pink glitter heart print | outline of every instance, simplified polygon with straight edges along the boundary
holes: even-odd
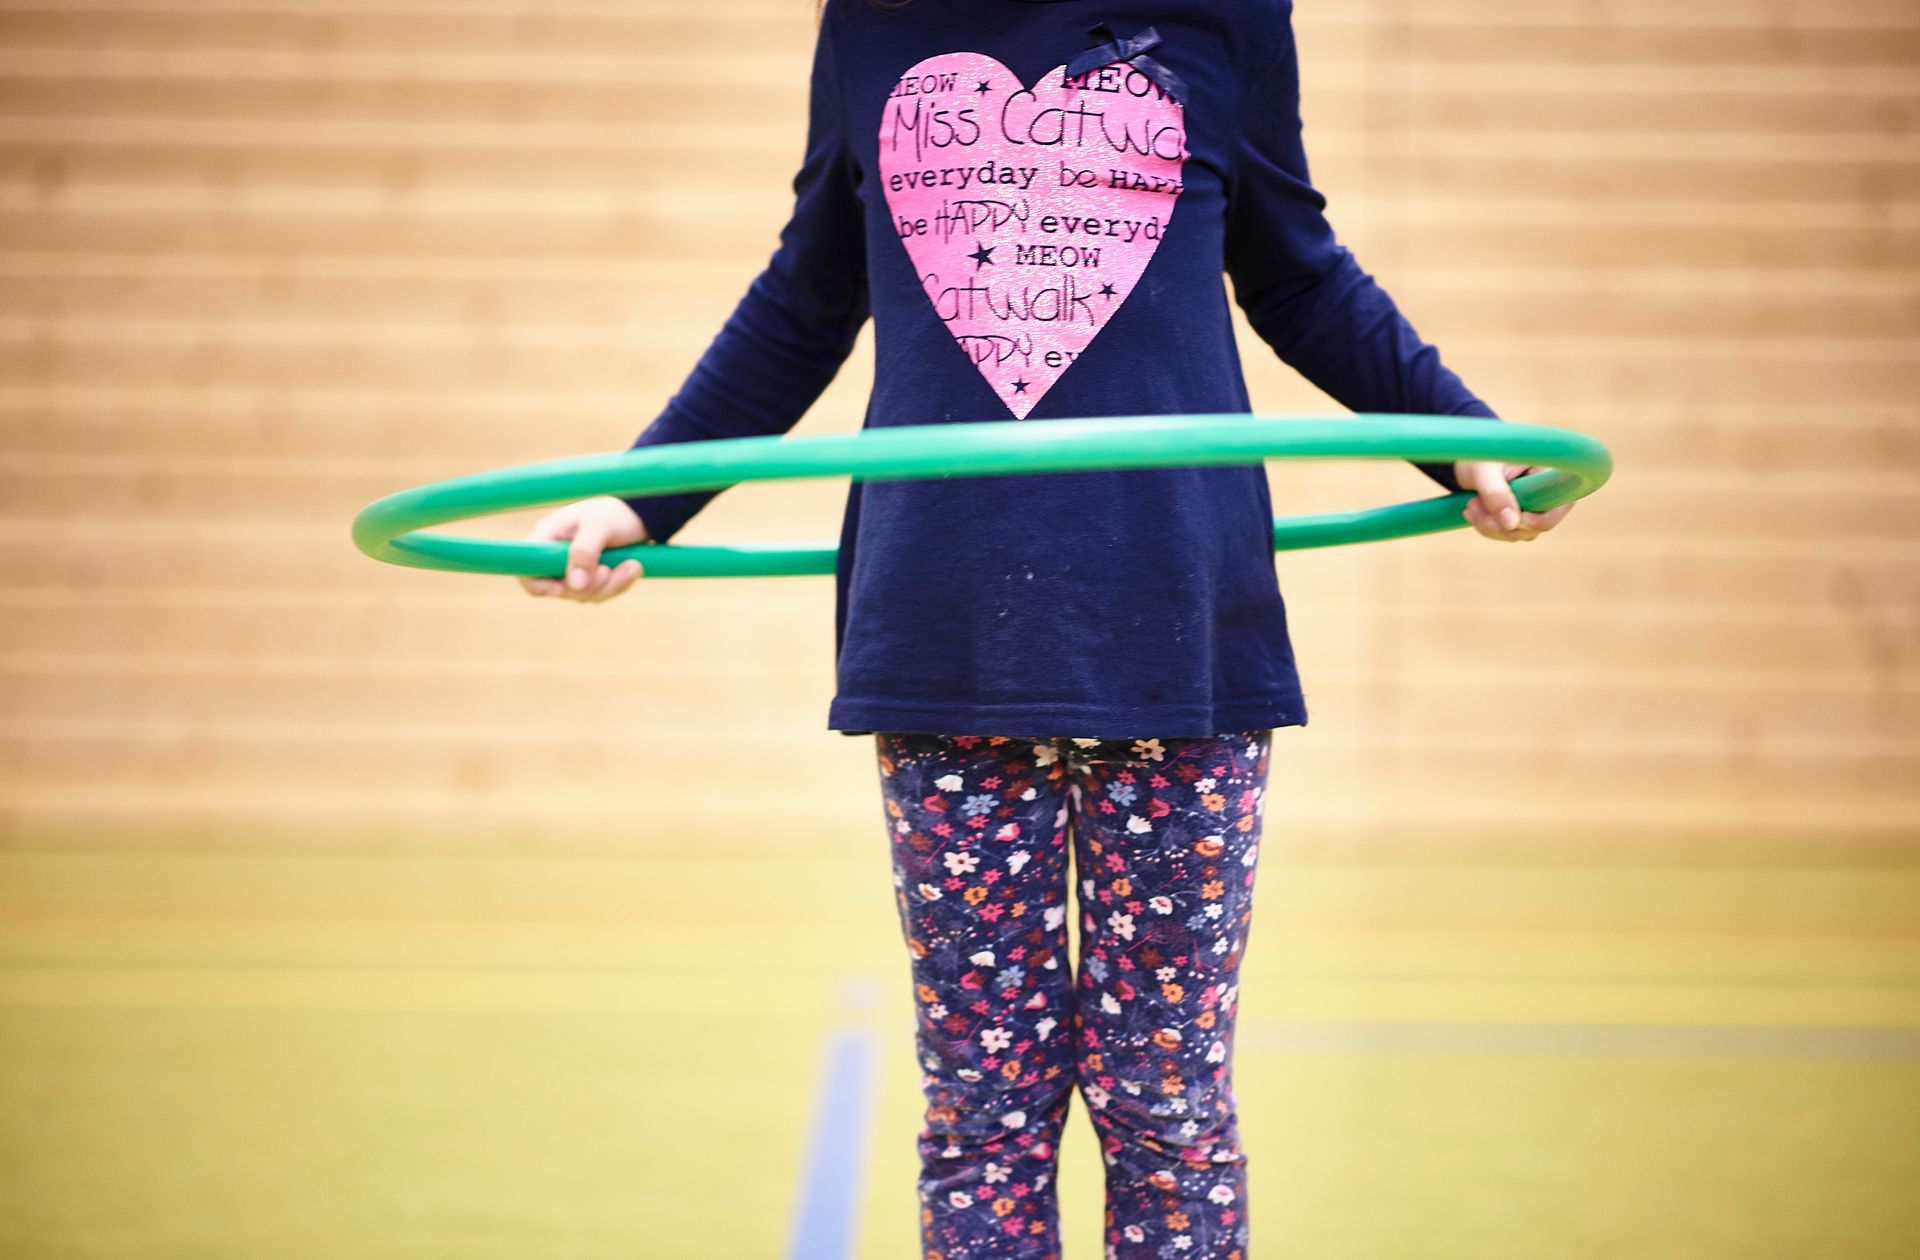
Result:
[[[894,225],[940,319],[1014,416],[1024,419],[1123,305],[1162,241],[1179,195],[1186,152],[1183,107],[1147,76],[1119,61],[1069,80],[1062,64],[1029,89],[996,58],[968,51],[927,58],[903,75],[889,97],[879,132],[879,169]]]

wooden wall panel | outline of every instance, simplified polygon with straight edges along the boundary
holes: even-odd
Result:
[[[748,847],[869,840],[877,818],[868,746],[823,729],[831,681],[831,588],[820,580],[655,585],[604,608],[530,601],[508,582],[385,570],[350,550],[345,523],[363,502],[413,480],[626,444],[677,384],[775,244],[800,143],[811,13],[803,0],[566,0],[113,0],[0,4],[0,834],[8,845],[613,847],[694,832]],[[1511,548],[1464,535],[1279,559],[1314,719],[1277,742],[1274,829],[1295,852],[1712,857],[1913,853],[1920,828],[1920,413],[1920,10],[1904,0],[1558,0],[1530,3],[1310,0],[1299,7],[1310,155],[1342,236],[1471,384],[1510,417],[1594,431],[1616,450],[1618,479],[1547,541]],[[833,536],[841,486],[756,487],[723,495],[686,540]],[[1428,483],[1404,467],[1275,468],[1279,502],[1299,510],[1422,494]],[[1261,411],[1332,409],[1241,326],[1250,380]],[[800,433],[852,429],[870,380],[868,337]]]

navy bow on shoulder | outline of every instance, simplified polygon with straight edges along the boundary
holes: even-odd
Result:
[[[1185,84],[1177,73],[1146,53],[1162,42],[1152,25],[1123,38],[1116,36],[1108,23],[1102,21],[1089,29],[1089,35],[1104,42],[1075,56],[1065,66],[1067,77],[1074,78],[1115,61],[1127,62],[1151,79],[1170,96],[1185,106]]]

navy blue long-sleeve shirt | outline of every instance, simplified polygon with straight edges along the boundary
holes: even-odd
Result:
[[[1337,240],[1306,170],[1290,0],[930,0],[890,13],[856,0],[827,0],[812,62],[807,145],[779,246],[676,394],[633,446],[787,432],[843,365],[865,320],[874,319],[875,379],[864,427],[1124,415],[1250,412],[1222,275],[1255,331],[1278,356],[1345,406],[1360,411],[1493,417]],[[1275,572],[1266,470],[1255,465],[1034,474],[851,484],[840,536],[831,730],[1117,738],[1203,735],[1307,723],[1307,713]],[[629,498],[654,541],[667,541],[718,492]],[[1159,40],[1132,40],[1102,65],[1066,72],[1079,54],[1150,28]],[[1449,465],[1418,464],[1439,485],[1458,490]]]

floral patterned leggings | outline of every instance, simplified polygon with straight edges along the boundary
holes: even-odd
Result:
[[[1272,732],[1250,731],[1209,737],[1129,740],[878,733],[876,743],[884,806],[891,833],[896,903],[916,985],[916,1044],[927,1107],[919,1141],[923,1260],[1056,1260],[1061,1254],[1055,1181],[1058,1143],[1076,1083],[1086,1102],[1105,1160],[1107,1259],[1245,1260],[1247,1245],[1246,1175],[1230,1073],[1239,970],[1248,931]],[[1077,977],[1067,967],[1066,908],[1070,851],[1079,883],[1080,933]]]

